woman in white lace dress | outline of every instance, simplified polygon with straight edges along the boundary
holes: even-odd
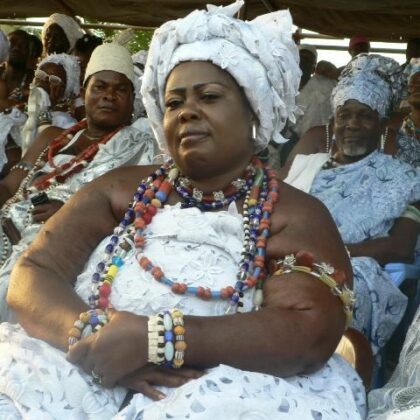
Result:
[[[359,377],[343,359],[332,355],[351,315],[352,307],[350,266],[342,242],[328,212],[318,201],[276,180],[276,175],[253,156],[273,138],[279,140],[279,133],[287,118],[292,116],[299,77],[296,48],[291,40],[292,28],[289,12],[277,12],[247,23],[232,18],[243,2],[238,2],[228,7],[197,11],[181,20],[167,23],[155,34],[144,76],[142,91],[147,111],[162,148],[168,150],[177,166],[119,168],[81,190],[54,216],[14,268],[8,297],[21,325],[0,325],[0,411],[10,418],[175,419],[277,419],[359,419],[365,415],[364,390]],[[121,410],[128,388],[137,392]]]

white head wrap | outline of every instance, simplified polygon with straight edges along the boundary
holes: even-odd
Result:
[[[306,44],[301,44],[298,46],[299,50],[299,51],[306,50],[310,52],[314,55],[316,60],[317,60],[318,56],[317,50],[315,46],[314,45]]]
[[[134,64],[142,68],[143,71],[147,60],[148,55],[148,51],[146,50],[141,50],[132,55],[132,57]]]
[[[65,98],[68,98],[72,96],[78,96],[80,92],[80,66],[77,57],[71,55],[65,54],[52,54],[44,59],[39,63],[38,68],[45,64],[49,63],[53,63],[59,65],[63,67],[66,73],[66,88],[64,94]]]
[[[294,123],[295,101],[300,78],[297,48],[292,39],[292,20],[288,11],[280,11],[261,16],[250,22],[246,22],[233,18],[244,2],[237,1],[226,7],[207,6],[207,11],[197,10],[182,19],[165,23],[156,31],[152,40],[141,89],[146,110],[160,147],[165,151],[166,145],[162,124],[164,109],[164,89],[168,75],[178,63],[190,61],[209,61],[228,72],[244,90],[250,104],[259,121],[257,129],[256,150],[262,150],[270,140],[280,143],[287,141],[280,135],[288,118]]]
[[[406,76],[408,81],[410,80],[413,75],[420,72],[420,59],[419,57],[415,57],[410,60],[409,64],[405,67],[404,71],[404,75]]]
[[[98,72],[108,70],[123,74],[134,84],[135,83],[134,66],[133,61],[129,52],[126,47],[123,46],[116,42],[112,42],[110,43],[106,43],[96,47],[92,54],[86,69],[84,83],[85,83],[90,76]]]
[[[347,100],[355,100],[368,106],[372,109],[378,112],[381,118],[387,117],[392,110],[398,105],[401,98],[402,90],[402,81],[400,66],[396,61],[390,58],[375,54],[371,54],[361,53],[353,58],[342,72],[337,85],[332,93],[332,101],[333,111],[344,104]]]
[[[144,71],[144,67],[147,59],[148,51],[144,50],[141,50],[136,53],[132,55],[132,58],[134,65],[135,63],[134,70],[135,75],[134,86],[135,97],[134,102],[134,119],[138,119],[140,117],[145,117],[146,113],[143,102],[141,92],[140,93]]]
[[[10,46],[9,40],[8,39],[4,32],[1,29],[0,32],[0,63],[4,62],[8,58]]]
[[[80,26],[72,17],[63,14],[53,13],[47,20],[44,24],[42,30],[41,37],[44,43],[45,36],[47,29],[50,25],[55,24],[59,25],[63,30],[68,40],[70,45],[70,49],[74,48],[76,41],[84,35],[84,32]]]

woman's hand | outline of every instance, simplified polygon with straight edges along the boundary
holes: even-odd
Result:
[[[63,202],[56,200],[52,200],[47,203],[38,205],[33,208],[31,212],[32,214],[32,219],[33,223],[41,223],[46,221],[60,209],[64,204]]]
[[[174,388],[181,386],[193,379],[196,379],[202,376],[206,372],[189,368],[171,369],[149,364],[128,375],[120,380],[118,384],[138,392],[155,401],[165,398],[167,396],[153,386],[164,386]]]
[[[138,316],[128,312],[111,310],[109,313],[109,322],[96,333],[86,337],[70,348],[66,359],[72,363],[80,365],[87,373],[100,377],[99,382],[106,387],[112,387],[120,380],[128,375],[133,373],[147,364],[147,317]]]

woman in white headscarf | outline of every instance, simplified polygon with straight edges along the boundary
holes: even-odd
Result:
[[[78,39],[82,37],[84,33],[79,24],[72,17],[58,13],[53,13],[43,25],[41,36],[44,48],[44,54],[47,55],[65,53],[71,53]]]
[[[364,411],[364,390],[355,372],[338,356],[331,356],[352,313],[351,274],[346,253],[327,211],[315,200],[281,183],[254,155],[272,139],[282,141],[279,132],[293,113],[299,78],[296,49],[291,38],[292,24],[288,11],[267,15],[246,23],[232,17],[244,2],[194,12],[184,19],[167,23],[155,33],[145,71],[142,89],[146,109],[161,147],[172,155],[174,161],[162,167],[130,168],[113,172],[79,194],[50,222],[14,271],[8,298],[23,327],[4,324],[0,327],[0,409],[14,418],[21,414],[41,417],[140,418],[220,418],[359,419]],[[117,414],[129,387],[138,392],[123,411]],[[84,265],[84,272],[72,287]],[[89,256],[100,241],[101,245]]]
[[[79,97],[80,91],[80,66],[77,58],[67,54],[52,54],[40,62],[35,72],[33,81],[30,88],[30,93],[28,101],[28,119],[22,129],[22,137],[18,142],[22,148],[22,153],[24,154],[38,134],[47,127],[51,126],[66,129],[70,127],[77,122],[71,112],[74,100]]]

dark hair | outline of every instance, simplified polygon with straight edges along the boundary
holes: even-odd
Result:
[[[97,46],[102,45],[103,41],[102,38],[89,34],[85,34],[80,38],[78,39],[73,50],[73,52],[85,53],[91,53]]]
[[[34,58],[38,58],[41,56],[43,49],[43,45],[41,40],[40,40],[38,36],[31,34],[30,33],[29,44],[29,55]]]

